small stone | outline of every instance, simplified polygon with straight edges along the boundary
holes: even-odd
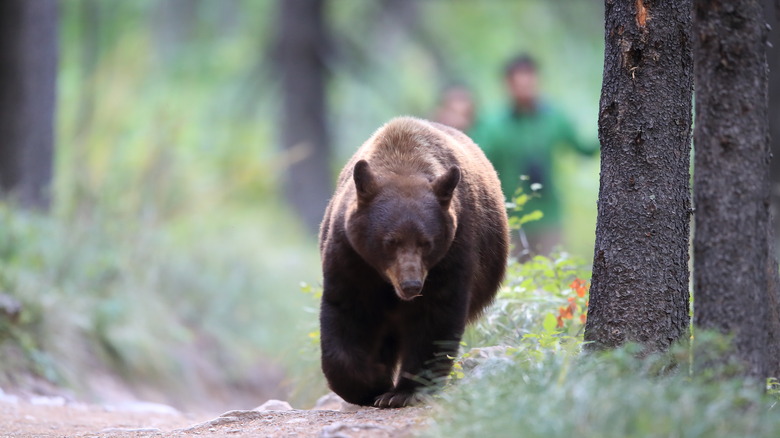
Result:
[[[125,412],[148,413],[155,414],[178,415],[179,411],[171,406],[159,403],[138,401],[114,405],[108,405],[104,407],[105,410],[111,412]]]
[[[255,410],[233,410],[223,413],[219,418],[235,418],[238,422],[238,420],[245,421],[249,421],[258,419],[263,418],[264,414]]]
[[[173,432],[180,433],[192,433],[197,430],[208,427],[212,430],[214,426],[220,426],[241,421],[253,421],[261,418],[264,414],[258,411],[232,410],[224,413],[217,418],[193,425],[183,429],[178,429]]]
[[[293,410],[292,406],[288,402],[274,399],[270,399],[261,405],[255,408],[254,411],[286,411]]]
[[[313,410],[341,410],[342,406],[345,402],[341,397],[332,392],[331,392],[319,398],[312,409]]]
[[[0,293],[0,313],[6,317],[13,322],[17,322],[22,309],[21,303],[14,297],[6,293]]]
[[[346,412],[356,412],[365,408],[361,406],[352,404],[345,401],[335,393],[331,392],[319,398],[312,409],[316,411],[327,410]]]
[[[19,397],[15,395],[10,394],[6,394],[0,387],[0,403],[17,404],[18,404],[19,400]]]
[[[356,412],[361,410],[365,410],[372,409],[374,408],[352,404],[345,401],[344,401],[340,409],[341,412]]]
[[[216,426],[233,423],[240,421],[239,417],[233,416],[221,416],[208,422],[208,424],[212,426]]]
[[[35,396],[30,398],[30,403],[34,405],[43,406],[64,406],[66,403],[66,398],[58,396],[53,397],[43,396]]]

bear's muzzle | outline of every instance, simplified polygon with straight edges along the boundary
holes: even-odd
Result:
[[[396,263],[386,270],[386,274],[393,286],[398,297],[405,301],[411,300],[421,295],[425,279],[427,273],[423,264],[422,255],[418,248],[397,251]]]
[[[402,282],[400,286],[404,296],[410,299],[421,295],[421,292],[423,284],[422,281],[416,280],[409,280]]]

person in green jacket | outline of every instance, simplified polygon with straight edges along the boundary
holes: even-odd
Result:
[[[563,149],[570,148],[584,155],[591,155],[597,151],[597,145],[585,145],[579,141],[573,127],[564,114],[540,96],[537,66],[533,59],[525,54],[510,60],[505,69],[505,82],[510,99],[510,105],[481,117],[469,133],[474,140],[483,150],[498,172],[504,194],[510,201],[521,186],[524,193],[530,193],[534,188],[537,195],[524,206],[523,213],[539,210],[544,214],[540,220],[524,224],[520,234],[514,237],[517,255],[524,257],[536,253],[547,254],[560,242],[562,233],[562,210],[560,196],[552,170],[554,155]]]

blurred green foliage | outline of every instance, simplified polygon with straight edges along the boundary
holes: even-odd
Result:
[[[189,395],[207,384],[199,367],[211,367],[217,385],[234,385],[266,370],[257,361],[268,358],[300,377],[302,400],[311,400],[322,388],[314,349],[303,361],[298,353],[316,326],[316,306],[299,289],[299,282],[319,284],[315,236],[308,236],[280,198],[280,182],[289,159],[278,146],[279,88],[272,68],[276,2],[271,0],[136,0],[75,0],[60,3],[61,39],[54,208],[50,216],[18,211],[12,205],[0,204],[0,291],[22,302],[22,314],[14,322],[0,315],[0,384],[15,382],[17,369],[31,368],[49,380],[86,390],[85,370],[104,367],[121,373],[128,381],[146,382]],[[334,175],[348,156],[380,125],[397,114],[431,115],[441,88],[455,81],[472,87],[482,108],[503,104],[501,74],[503,62],[518,51],[528,51],[541,62],[544,91],[571,116],[583,138],[594,142],[603,45],[600,3],[537,0],[458,2],[443,0],[396,2],[333,0],[326,7],[331,39],[326,61],[329,69],[327,116],[334,147],[332,165]],[[557,164],[568,204],[567,237],[573,253],[590,257],[594,229],[597,163],[563,155]],[[392,9],[402,2],[411,5],[412,14]]]
[[[274,223],[289,220],[280,216],[259,218],[233,211],[228,219],[211,218],[209,225],[201,225],[180,234],[199,237],[183,243],[174,232],[116,218],[109,221],[71,222],[19,212],[0,206],[0,282],[3,290],[22,302],[19,320],[2,326],[6,342],[0,345],[0,358],[3,364],[0,385],[19,383],[16,378],[21,369],[30,369],[49,380],[88,393],[94,389],[87,370],[119,373],[128,383],[157,386],[168,391],[173,403],[185,394],[207,396],[208,387],[261,378],[252,374],[269,372],[261,366],[295,361],[293,345],[305,336],[305,330],[294,323],[308,316],[301,310],[306,300],[289,278],[291,271],[303,277],[316,263],[316,257],[301,250],[308,240],[296,235],[267,231]],[[276,248],[273,253],[257,250],[264,245]]]

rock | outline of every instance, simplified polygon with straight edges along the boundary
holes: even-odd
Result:
[[[255,408],[254,411],[286,411],[293,410],[292,406],[288,402],[274,399],[272,399],[267,401],[261,405]]]
[[[178,429],[173,432],[180,433],[190,433],[198,429],[209,427],[218,426],[243,421],[250,421],[261,418],[265,415],[257,410],[246,411],[248,410],[232,410],[224,413],[217,418],[193,425],[183,429]]]
[[[18,404],[19,400],[19,397],[15,395],[10,394],[6,394],[0,387],[0,403],[17,404]]]
[[[264,417],[264,414],[255,410],[232,410],[224,413],[218,418],[235,418],[235,421],[244,420],[252,420]]]
[[[479,378],[483,376],[506,368],[513,365],[512,355],[514,350],[511,346],[498,346],[474,348],[468,352],[468,357],[462,360],[462,366],[464,370],[469,372],[467,378]]]
[[[19,316],[21,312],[22,306],[20,302],[14,297],[8,294],[4,293],[0,293],[0,314],[8,318],[10,321],[15,323],[18,322]]]
[[[342,405],[346,402],[340,397],[334,393],[331,392],[319,398],[312,409],[313,410],[341,410]]]
[[[149,402],[137,401],[133,402],[124,403],[117,405],[108,405],[104,406],[104,410],[111,412],[128,412],[147,413],[173,415],[180,415],[179,411],[171,406],[159,403]]]
[[[34,405],[43,406],[64,406],[66,403],[66,398],[59,396],[48,397],[50,396],[34,396],[30,398],[29,402]]]
[[[345,401],[344,401],[340,410],[342,412],[354,412],[362,410],[371,409],[370,407],[366,407],[349,403]]]
[[[470,356],[462,361],[463,368],[468,370],[474,368],[479,365],[487,359],[499,357],[500,358],[507,357],[511,347],[505,346],[492,346],[490,347],[473,348],[466,353]]]
[[[313,410],[329,410],[347,412],[354,412],[365,408],[363,407],[348,403],[336,394],[332,392],[319,398],[312,409]]]

